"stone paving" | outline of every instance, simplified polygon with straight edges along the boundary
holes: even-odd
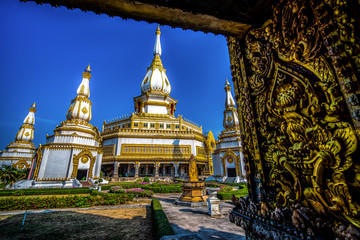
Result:
[[[229,213],[233,206],[230,202],[220,202],[220,211],[222,215],[220,218],[211,218],[208,214],[208,206],[195,208],[175,205],[173,203],[181,194],[157,194],[153,197],[159,199],[172,227],[177,235],[175,236],[169,236],[163,239],[170,240],[186,240],[184,239],[203,240],[214,239],[218,240],[222,239],[231,240],[245,240],[245,233],[243,229],[235,224],[231,223],[229,220]]]

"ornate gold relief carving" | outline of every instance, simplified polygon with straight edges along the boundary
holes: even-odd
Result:
[[[340,88],[346,76],[339,69],[340,62],[334,61],[336,55],[343,59],[341,49],[336,53],[331,53],[324,38],[324,28],[328,28],[328,23],[318,14],[320,10],[334,13],[336,19],[340,13],[345,24],[338,22],[349,35],[339,31],[340,40],[351,45],[346,52],[356,62],[358,58],[357,44],[351,44],[354,24],[345,13],[338,10],[338,1],[282,1],[274,7],[274,16],[259,29],[253,30],[242,40],[228,38],[231,66],[244,144],[244,155],[245,169],[249,178],[249,191],[255,201],[263,201],[267,199],[271,208],[292,206],[299,203],[321,215],[333,215],[338,221],[349,222],[360,228],[360,207],[359,203],[360,187],[358,176],[360,172],[358,138],[355,129],[357,125],[352,106],[349,107],[349,100],[346,100],[347,94]],[[356,76],[347,76],[357,83]]]

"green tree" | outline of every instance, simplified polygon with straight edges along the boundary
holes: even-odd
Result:
[[[26,178],[29,172],[29,169],[20,170],[11,165],[3,165],[0,169],[0,181],[1,183],[10,184],[15,182]]]

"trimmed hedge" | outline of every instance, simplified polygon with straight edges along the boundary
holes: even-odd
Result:
[[[217,198],[221,200],[230,200],[232,199],[232,195],[235,195],[237,198],[246,196],[248,193],[247,188],[239,190],[238,190],[226,192],[221,192],[221,191],[217,193]]]
[[[161,184],[148,184],[150,185],[145,185],[141,186],[141,188],[153,191],[155,193],[180,193],[182,192],[182,188],[183,184],[173,184],[169,185]]]
[[[92,190],[91,190],[87,188],[39,188],[29,189],[9,190],[0,190],[0,196],[14,196],[35,195],[48,195],[67,194],[87,194],[91,193]]]
[[[116,186],[120,186],[124,189],[128,189],[141,188],[146,190],[150,190],[155,193],[181,193],[183,184],[165,184],[155,183],[151,184],[131,183],[118,183],[114,184],[111,184],[106,186],[102,186],[102,190],[108,190]]]
[[[134,198],[134,194],[95,194],[87,196],[79,196],[75,195],[73,196],[57,197],[53,196],[49,197],[12,197],[0,198],[0,210],[25,210],[38,209],[61,208],[76,208],[89,207],[103,205],[116,205],[123,204],[130,200],[130,201]]]
[[[159,239],[164,236],[172,235],[176,235],[172,227],[169,222],[167,217],[162,208],[160,201],[157,199],[153,199],[151,203],[152,215],[155,232],[155,239]]]

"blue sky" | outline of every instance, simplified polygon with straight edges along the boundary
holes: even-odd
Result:
[[[0,0],[0,7],[0,100],[0,130],[1,134],[0,150],[4,149],[14,138],[34,100],[37,106],[34,143],[38,146],[45,143],[46,134],[53,135],[53,129],[64,120],[71,101],[76,95],[76,90],[82,79],[82,72],[90,62],[92,73],[90,84],[93,117],[90,123],[101,128],[103,121],[128,114],[134,111],[133,98],[141,94],[140,84],[153,57],[152,52],[155,39],[156,24],[126,20],[117,17],[111,18],[106,15],[97,15],[90,12],[86,13],[79,10],[68,10],[64,7],[55,8],[47,4],[41,6],[31,2],[24,3],[12,0]],[[172,87],[171,97],[178,100],[175,115],[180,115],[203,126],[204,131],[212,130],[215,136],[223,129],[222,125],[225,97],[224,85],[226,77],[231,80],[229,57],[225,36],[209,34],[165,26],[161,26],[162,60]]]

